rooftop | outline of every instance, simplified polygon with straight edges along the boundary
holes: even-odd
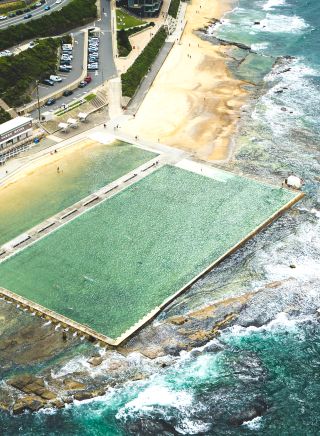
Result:
[[[30,117],[24,117],[21,116],[14,118],[4,123],[0,124],[0,135],[7,133],[7,132],[19,127],[22,126],[28,122],[32,121],[32,118]]]

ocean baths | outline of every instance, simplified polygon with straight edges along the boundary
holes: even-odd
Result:
[[[284,210],[299,199],[300,195],[282,188],[277,188],[218,170],[202,168],[190,161],[183,161],[179,166],[165,165],[90,209],[6,260],[0,264],[0,286],[44,307],[97,332],[116,344],[121,342],[154,315],[205,272],[230,253]]]

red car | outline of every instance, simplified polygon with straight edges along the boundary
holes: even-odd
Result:
[[[88,76],[83,80],[89,84],[92,80],[91,76]]]

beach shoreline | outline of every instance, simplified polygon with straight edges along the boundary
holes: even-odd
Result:
[[[231,139],[236,129],[240,116],[240,109],[245,102],[248,92],[243,88],[244,82],[235,78],[227,66],[226,62],[230,48],[214,45],[210,42],[202,39],[196,34],[197,30],[202,29],[214,19],[220,20],[225,13],[232,9],[233,3],[229,1],[222,6],[218,0],[213,2],[208,0],[195,0],[186,7],[186,25],[180,43],[175,44],[164,63],[147,95],[134,118],[125,124],[124,129],[132,134],[151,141],[163,143],[186,151],[203,160],[214,161],[225,161],[230,155]]]

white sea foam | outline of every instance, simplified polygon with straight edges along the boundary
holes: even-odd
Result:
[[[253,430],[259,430],[261,428],[262,422],[262,417],[258,416],[260,417],[253,418],[252,420],[243,422],[243,424],[242,425],[247,427],[248,429]]]
[[[268,0],[263,6],[263,10],[270,10],[276,7],[285,5],[285,0]]]
[[[251,50],[255,52],[259,52],[263,51],[268,48],[269,44],[268,42],[262,42],[258,43],[255,43],[251,45]]]
[[[261,29],[266,32],[279,33],[299,33],[305,29],[309,27],[309,26],[301,17],[297,16],[276,15],[267,13],[266,18],[261,21],[259,26],[255,26]]]
[[[284,331],[293,333],[298,331],[299,324],[301,324],[314,319],[313,315],[302,316],[298,318],[290,318],[286,312],[280,312],[275,318],[268,323],[259,327],[254,326],[244,327],[237,325],[233,326],[226,330],[222,333],[221,337],[249,336],[255,333],[264,332],[277,332]]]
[[[138,412],[147,413],[152,412],[156,408],[166,406],[173,407],[179,409],[189,408],[191,406],[193,399],[192,395],[185,391],[180,391],[176,392],[171,390],[166,386],[154,385],[146,388],[144,391],[140,392],[136,398],[130,401],[123,407],[119,410],[116,416],[117,419],[122,419],[126,420],[131,415],[135,416]]]

